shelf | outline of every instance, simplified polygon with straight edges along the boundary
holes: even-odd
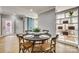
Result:
[[[66,18],[61,18],[55,20],[57,20],[67,19],[71,18],[71,17],[64,17]],[[72,18],[77,17],[79,16],[71,16],[73,17]]]
[[[56,29],[58,30],[55,32],[58,33],[60,36],[61,37],[62,34],[62,38],[59,38],[64,41],[73,42],[76,43],[78,41],[78,9],[76,9],[74,10],[72,9],[72,10],[69,10],[72,11],[73,10],[74,13],[73,14],[72,16],[69,16],[70,14],[69,14],[69,11],[66,12],[64,11],[64,12],[61,12],[59,14],[56,14],[57,16],[56,16],[57,18],[56,18]],[[62,26],[62,30],[61,27],[60,27],[60,29],[58,29],[58,26]],[[66,21],[66,22],[64,22],[64,24],[63,24],[63,21]],[[65,36],[66,37],[65,39],[63,38]],[[71,29],[69,30],[68,27]],[[65,35],[63,35],[64,33]],[[70,27],[69,27],[70,26]],[[64,32],[63,31],[64,31]]]

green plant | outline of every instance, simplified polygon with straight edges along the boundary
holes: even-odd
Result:
[[[35,28],[34,27],[33,32],[40,32],[40,29],[39,28]]]
[[[70,19],[71,24],[72,22],[72,16],[74,12],[73,11],[69,11]]]
[[[69,13],[71,17],[73,15],[73,11],[71,11]]]

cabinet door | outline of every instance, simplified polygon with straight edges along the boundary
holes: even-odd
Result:
[[[74,23],[78,24],[78,17],[74,17],[71,19],[72,23]]]
[[[57,14],[56,17],[56,19],[60,19],[65,17],[64,13],[60,13],[62,14]]]
[[[60,21],[61,20],[56,20],[56,24],[61,24]]]

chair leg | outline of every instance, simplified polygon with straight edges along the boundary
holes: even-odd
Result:
[[[22,52],[25,53],[25,49],[22,49]]]
[[[54,53],[56,53],[56,47],[54,47]]]
[[[54,50],[54,53],[56,53],[56,50]]]
[[[29,50],[28,48],[28,52],[32,52]]]
[[[22,49],[22,52],[25,53],[31,51],[28,49]]]
[[[56,53],[56,43],[54,46],[54,53]]]
[[[21,52],[21,48],[19,48],[19,54]]]

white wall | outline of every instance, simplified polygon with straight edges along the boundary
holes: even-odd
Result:
[[[1,35],[1,15],[0,17],[0,37]]]
[[[16,30],[16,34],[21,33],[23,33],[23,20],[16,18],[15,22],[16,26],[15,28]]]
[[[24,21],[24,30],[27,30],[27,18],[25,18]]]
[[[44,29],[49,30],[50,33],[54,36],[56,33],[56,20],[55,13],[55,9],[48,11],[43,13],[39,15],[39,21],[38,19],[39,26],[41,30],[46,30]]]
[[[2,36],[10,34],[13,34],[14,32],[14,22],[11,16],[9,15],[5,15],[7,16],[2,16]],[[7,21],[11,21],[11,26],[12,24],[11,28],[13,29],[9,30],[10,33],[7,34],[7,30],[9,29],[6,29],[6,25],[5,22]]]
[[[15,7],[11,7],[3,6],[5,7],[0,7],[0,13],[8,15],[12,16],[10,17],[12,18],[5,17],[7,18],[3,18],[3,26],[2,26],[4,30],[3,29],[3,34],[5,34],[5,30],[4,27],[5,23],[4,25],[5,20],[13,20],[14,22],[13,23],[14,27],[13,28],[13,32],[18,33],[23,33],[23,26],[25,26],[25,29],[27,29],[27,20],[25,18],[26,24],[24,25],[23,24],[23,20],[17,18],[16,15],[24,15],[28,17],[35,18],[39,17],[38,16],[37,13],[33,12],[28,11],[30,12],[27,11],[29,10],[21,8],[17,7],[19,8]],[[0,24],[0,37],[1,35],[1,22]],[[15,21],[15,25],[14,23]],[[1,18],[1,17],[0,16],[0,18]],[[15,29],[14,30],[14,28],[15,28]]]

